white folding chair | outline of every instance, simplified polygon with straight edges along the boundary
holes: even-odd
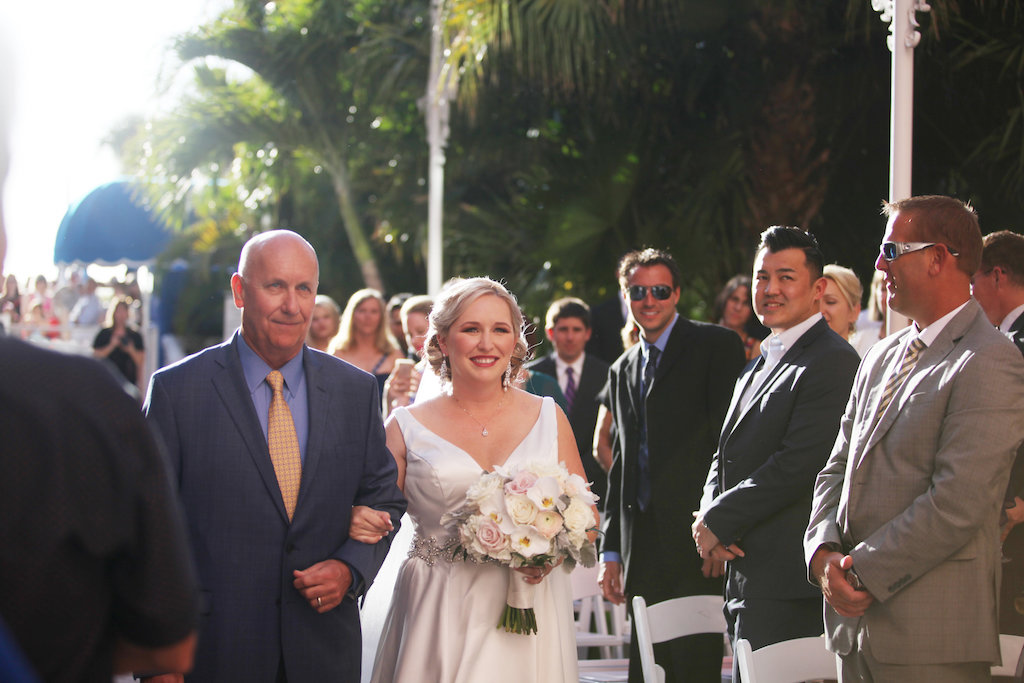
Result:
[[[626,683],[628,677],[629,659],[578,659],[579,677],[580,683]]]
[[[809,680],[832,679],[837,678],[837,664],[835,655],[826,649],[824,636],[791,639],[753,650],[747,639],[739,639],[736,643],[734,656],[738,657],[738,666],[741,678],[744,683],[798,683]]]
[[[577,565],[570,575],[574,601],[578,601],[579,605],[576,622],[576,642],[581,655],[585,656],[586,650],[593,647],[600,648],[602,660],[619,659],[623,657],[623,644],[627,641],[624,635],[625,607],[608,604],[604,599],[597,581],[598,566],[588,568]]]
[[[990,675],[1014,678],[1020,680],[1024,663],[1024,636],[1000,634],[1001,666],[992,666]]]
[[[653,644],[685,636],[708,633],[725,633],[727,626],[723,612],[723,598],[706,594],[672,599],[648,606],[643,596],[635,596],[632,601],[633,616],[637,638],[636,645],[641,663],[644,683],[664,683],[666,673],[654,660]]]

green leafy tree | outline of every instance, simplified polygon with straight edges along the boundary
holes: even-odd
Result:
[[[204,200],[193,193],[225,181],[235,186],[244,205],[254,213],[252,227],[260,228],[268,215],[275,225],[282,219],[298,219],[302,213],[288,195],[302,192],[296,182],[310,180],[310,172],[328,180],[346,240],[365,285],[385,290],[373,239],[377,231],[382,241],[394,231],[384,212],[367,207],[401,183],[409,190],[416,167],[414,155],[402,155],[410,144],[419,144],[423,138],[414,125],[415,99],[420,96],[426,73],[423,52],[427,30],[420,2],[341,2],[298,0],[270,3],[240,0],[220,18],[178,40],[178,57],[194,67],[199,95],[186,99],[174,115],[149,125],[139,141],[145,176],[166,181],[162,202],[184,222],[191,204]],[[399,173],[388,170],[408,161],[410,167]],[[366,216],[378,218],[374,226]]]

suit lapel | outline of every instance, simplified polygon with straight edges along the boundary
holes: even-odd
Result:
[[[792,365],[800,358],[807,346],[827,331],[827,324],[822,318],[797,339],[792,348],[788,349],[782,359],[770,370],[768,375],[753,392],[745,406],[739,406],[741,409],[734,423],[730,425],[729,434],[723,433],[722,445],[727,441],[732,432],[747,416],[753,407],[762,401],[764,396],[771,392]],[[739,400],[734,393],[734,402]],[[743,388],[746,389],[747,384],[743,383]],[[761,365],[755,362],[756,367]]]
[[[259,420],[256,414],[244,375],[237,349],[238,332],[230,343],[223,346],[223,354],[219,362],[223,367],[212,379],[214,386],[228,413],[234,422],[270,495],[283,518],[287,521],[287,515],[277,479]]]
[[[872,408],[871,419],[877,421],[863,451],[865,453],[881,440],[896,421],[903,407],[935,365],[943,361],[955,347],[980,311],[980,306],[971,300],[966,307],[947,324],[932,343],[922,351],[913,370],[896,393],[888,407],[880,418],[875,415],[884,390],[884,386],[891,374],[896,371],[896,364],[901,363],[907,336],[911,334],[910,327],[900,338],[899,344],[894,349],[894,356],[885,366],[888,371],[880,377],[876,378],[872,391],[873,397],[869,404]]]
[[[749,362],[735,385],[731,401],[719,440],[719,451],[723,447],[738,421],[742,397],[756,374],[764,365],[764,356],[759,356],[753,360]]]
[[[643,398],[641,395],[643,358],[641,346],[639,343],[625,353],[628,354],[624,368],[629,390],[628,393],[632,406],[633,414],[638,416],[641,414]]]
[[[296,517],[302,507],[303,499],[308,496],[316,476],[317,469],[323,448],[322,443],[326,430],[331,396],[328,388],[323,382],[324,373],[319,370],[325,360],[303,346],[303,356],[305,379],[307,387],[308,434],[305,458],[303,464],[299,495],[296,505]]]
[[[649,397],[654,387],[658,385],[659,379],[664,377],[676,362],[683,358],[683,352],[688,337],[693,334],[694,327],[691,322],[681,316],[678,317],[655,369],[654,379],[647,389],[647,396]],[[640,377],[642,378],[643,359],[641,354],[640,359]]]

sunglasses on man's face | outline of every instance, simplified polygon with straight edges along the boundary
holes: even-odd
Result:
[[[912,242],[883,242],[880,247],[880,251],[884,260],[888,262],[892,262],[901,256],[905,254],[911,253],[932,247],[938,246],[942,243]],[[942,245],[953,257],[958,257],[960,254],[946,245]]]
[[[666,300],[670,298],[674,289],[667,285],[655,285],[650,287],[638,285],[628,286],[629,299],[635,302],[643,301],[646,297],[649,289],[653,297],[658,300]]]

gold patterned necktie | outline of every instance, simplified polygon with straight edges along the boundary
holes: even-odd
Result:
[[[275,369],[265,379],[274,391],[269,411],[268,424],[268,446],[271,459],[284,502],[289,522],[292,519],[300,486],[302,465],[297,435],[291,412],[283,396],[283,375]]]
[[[898,371],[889,377],[876,413],[875,422],[877,422],[891,402],[895,394],[915,366],[920,353],[927,345],[919,338],[915,338],[910,344],[904,356]]]

